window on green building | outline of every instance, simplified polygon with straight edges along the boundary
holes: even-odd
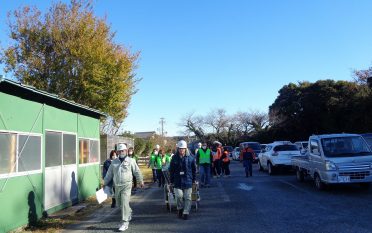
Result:
[[[97,140],[83,139],[79,139],[79,160],[80,164],[95,163],[99,162],[99,141]]]
[[[98,141],[92,140],[90,142],[90,151],[89,162],[92,163],[99,162],[99,148],[98,144],[99,145]]]
[[[60,166],[62,163],[62,155],[61,157],[62,151],[62,133],[58,132],[46,132],[45,139],[45,166],[48,167]]]
[[[46,133],[45,140],[46,144],[45,149],[46,156],[45,160],[46,167],[51,167],[56,166],[76,164],[76,135],[68,133],[56,132],[48,131]]]
[[[63,134],[63,164],[66,165],[72,164],[76,164],[76,135],[68,134]]]
[[[41,171],[41,135],[28,134],[16,133],[0,132],[0,175],[4,175],[13,174],[17,175],[18,173],[34,171]]]
[[[16,134],[6,133],[0,133],[0,174],[5,174],[12,173],[16,172],[16,159],[17,153],[16,149],[17,145],[17,136]]]
[[[18,171],[20,172],[25,171],[40,170],[41,168],[41,137],[37,136],[19,135],[19,139],[18,154],[19,157],[18,162]]]

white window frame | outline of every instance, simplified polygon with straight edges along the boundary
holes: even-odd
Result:
[[[42,173],[42,168],[43,160],[42,156],[43,148],[43,134],[37,133],[31,133],[19,131],[0,130],[0,133],[9,134],[16,134],[16,170],[14,173],[10,173],[0,174],[0,179],[23,176],[29,175]],[[40,137],[40,169],[27,171],[19,172],[18,171],[19,148],[19,147],[19,135],[26,136],[33,136]]]
[[[67,131],[53,130],[46,129],[45,132],[45,138],[47,132],[56,133],[61,133],[61,165],[57,166],[45,167],[49,169],[50,168],[62,166],[69,166],[76,165],[78,161],[77,154],[78,156],[78,150],[77,139],[78,141],[77,133]],[[73,135],[74,135],[76,139],[75,142],[75,164],[70,164],[64,165],[63,156],[63,151],[64,153],[63,146],[64,145],[63,136],[64,134]]]
[[[79,163],[79,167],[84,167],[94,165],[99,165],[100,163],[100,140],[96,138],[80,137],[78,139],[79,147],[79,151],[78,153],[79,157],[78,159]],[[98,143],[98,162],[96,162],[90,163],[92,162],[84,163],[80,164],[80,140],[87,140],[89,141],[88,146],[89,144],[89,148],[88,161],[90,160],[90,141],[97,141]]]

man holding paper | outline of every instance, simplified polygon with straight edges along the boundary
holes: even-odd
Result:
[[[115,195],[117,202],[121,208],[122,216],[122,223],[118,231],[123,231],[127,230],[129,226],[129,222],[132,216],[132,211],[129,204],[131,193],[132,186],[133,176],[135,176],[140,187],[143,188],[144,184],[142,174],[137,164],[134,159],[130,158],[127,154],[127,148],[125,144],[118,144],[117,149],[118,158],[112,161],[111,165],[104,179],[104,185],[108,185],[112,179],[114,181],[115,189]]]

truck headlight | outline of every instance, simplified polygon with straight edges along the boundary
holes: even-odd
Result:
[[[326,169],[326,170],[330,171],[331,170],[337,170],[337,168],[336,164],[330,161],[326,161],[325,165]]]

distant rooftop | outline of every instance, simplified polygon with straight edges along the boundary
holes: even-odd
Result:
[[[156,132],[154,131],[148,131],[146,132],[136,132],[134,133],[135,137],[145,139],[150,138],[156,134]]]

